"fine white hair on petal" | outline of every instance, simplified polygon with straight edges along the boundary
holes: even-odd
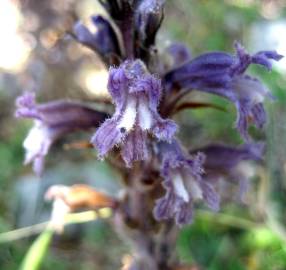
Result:
[[[152,119],[152,115],[150,110],[145,102],[141,102],[138,107],[138,113],[139,123],[140,127],[144,130],[146,130],[150,129],[153,123]]]
[[[173,182],[175,190],[175,193],[180,197],[186,202],[189,202],[189,196],[188,192],[185,187],[184,184],[183,179],[180,173],[176,173],[173,177]]]
[[[126,108],[122,115],[121,119],[117,127],[120,129],[123,128],[127,131],[130,131],[133,127],[135,123],[137,111],[136,113],[136,100],[133,98],[128,98]]]

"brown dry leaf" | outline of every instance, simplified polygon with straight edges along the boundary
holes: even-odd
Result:
[[[98,209],[99,208],[108,207],[115,208],[115,200],[109,196],[101,192],[96,191],[95,189],[87,185],[81,184],[77,184],[69,187],[59,185],[53,186],[48,190],[46,194],[46,198],[50,200],[58,199],[62,199],[70,208],[73,211],[80,208]]]

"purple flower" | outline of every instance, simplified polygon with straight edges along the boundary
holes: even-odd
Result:
[[[202,165],[204,161],[204,154],[198,152],[196,155],[188,156],[183,152],[179,144],[175,140],[171,144],[165,143],[161,143],[159,147],[162,157],[162,164],[161,175],[163,178],[163,185],[166,190],[166,194],[161,198],[157,200],[154,210],[154,215],[157,220],[161,220],[175,218],[177,224],[181,225],[190,223],[192,221],[193,211],[193,204],[197,201],[205,201],[210,208],[216,211],[219,209],[219,197],[210,183],[206,182],[202,175],[203,172]]]
[[[223,179],[227,182],[231,181],[232,182],[239,183],[239,197],[241,201],[243,197],[248,188],[248,179],[250,175],[247,173],[247,169],[245,166],[245,164],[252,160],[257,162],[262,160],[264,149],[264,143],[251,143],[236,147],[218,144],[209,145],[205,147],[190,151],[190,154],[194,155],[203,152],[205,156],[204,168],[205,172],[204,178],[208,179],[208,181],[213,183],[217,182],[221,179]]]
[[[42,173],[44,164],[44,158],[47,154],[52,144],[59,138],[68,133],[78,130],[85,130],[91,128],[96,128],[107,116],[107,114],[92,109],[78,102],[66,101],[62,100],[40,104],[36,104],[34,93],[28,93],[28,92],[17,98],[16,102],[17,108],[15,115],[22,118],[33,118],[35,123],[34,126],[30,131],[23,143],[23,145],[26,151],[25,164],[33,162],[33,167],[36,174],[39,175]]]
[[[279,61],[283,56],[273,51],[261,51],[251,56],[245,50],[239,43],[235,43],[236,56],[231,55],[223,52],[215,52],[207,53],[197,57],[181,66],[169,72],[165,76],[164,81],[166,86],[169,91],[174,88],[181,88],[194,89],[215,94],[228,99],[235,104],[238,112],[236,126],[242,136],[246,141],[250,140],[248,133],[248,129],[249,121],[253,121],[258,128],[262,128],[266,120],[266,116],[263,105],[264,97],[272,97],[268,89],[257,79],[244,74],[250,64],[256,64],[261,65],[271,71],[272,65],[270,60]]]
[[[176,125],[173,121],[162,119],[157,110],[161,94],[161,85],[160,80],[149,74],[144,64],[139,60],[133,61],[126,61],[118,68],[111,68],[109,72],[108,90],[112,97],[116,108],[114,115],[103,123],[92,138],[92,142],[97,149],[100,158],[104,157],[115,145],[120,145],[122,149],[121,154],[127,166],[130,167],[133,161],[144,160],[147,158],[148,149],[147,142],[148,132],[155,136],[156,139],[161,140],[170,141],[176,130]]]
[[[121,57],[121,53],[119,44],[117,36],[110,23],[104,17],[97,15],[99,16],[92,16],[91,19],[93,23],[96,28],[96,33],[91,33],[86,26],[79,22],[74,26],[74,32],[76,37],[78,41],[96,52],[104,59],[109,59],[112,57],[117,57],[117,58]]]

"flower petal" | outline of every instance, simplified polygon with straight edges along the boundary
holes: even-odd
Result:
[[[113,55],[121,56],[119,44],[117,36],[110,23],[104,17],[100,16],[91,16],[92,21],[96,28],[96,33],[91,33],[89,29],[80,22],[76,23],[74,27],[74,33],[78,41],[79,42],[88,47],[99,54],[103,58]]]
[[[124,144],[122,148],[122,152],[121,153],[127,167],[131,167],[132,163],[135,161],[146,160],[148,157],[147,140],[147,136],[145,132],[137,128],[136,129],[129,133],[126,138]]]
[[[120,143],[125,136],[125,132],[126,131],[122,132],[117,128],[117,123],[116,119],[111,118],[111,119],[106,120],[97,130],[94,136],[92,137],[91,142],[94,145],[98,152],[99,157],[102,158],[107,154],[107,152],[111,150],[115,145]]]
[[[156,124],[153,126],[152,131],[155,136],[160,140],[164,140],[170,142],[174,136],[177,130],[177,125],[174,121],[170,120],[166,120],[161,118],[157,118]]]

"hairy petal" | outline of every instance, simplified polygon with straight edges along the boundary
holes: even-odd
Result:
[[[93,144],[99,149],[99,155],[102,157],[117,144],[121,149],[121,153],[127,167],[130,167],[134,161],[144,160],[148,159],[148,154],[147,147],[149,138],[153,138],[147,136],[149,132],[158,140],[170,141],[176,132],[177,127],[175,123],[168,119],[162,119],[157,109],[161,95],[161,81],[149,73],[144,63],[140,60],[127,60],[121,64],[118,68],[111,68],[109,74],[108,89],[111,95],[115,105],[115,112],[112,118],[106,121],[98,130],[92,140]]]
[[[249,177],[246,172],[248,169],[241,166],[246,161],[261,161],[264,150],[264,143],[250,143],[234,147],[221,144],[213,144],[196,150],[190,151],[191,154],[195,154],[202,151],[205,155],[205,161],[204,165],[205,173],[201,181],[203,182],[202,187],[205,201],[206,201],[210,208],[214,209],[215,211],[219,209],[219,199],[212,186],[206,186],[210,182],[215,183],[224,178],[224,183],[228,183],[229,181],[234,182],[239,184],[239,189],[238,196],[239,200],[243,201],[243,197],[248,188],[248,183]],[[220,194],[224,196],[227,194]]]
[[[181,203],[180,208],[180,209],[176,214],[176,219],[175,217],[176,223],[177,225],[181,226],[191,224],[193,220],[193,208],[192,204],[185,203]]]
[[[200,184],[202,188],[203,193],[203,197],[205,201],[209,208],[213,210],[214,211],[218,211],[220,207],[220,198],[218,194],[214,189],[214,187],[210,185],[210,184],[203,180],[202,180]]]
[[[175,192],[167,191],[164,197],[161,198],[157,200],[153,211],[154,216],[158,221],[163,220],[169,219],[173,217],[174,215],[174,206],[176,203],[176,195],[173,193]]]
[[[190,154],[204,153],[205,158],[204,167],[207,170],[211,169],[214,170],[221,171],[222,169],[231,171],[231,169],[237,165],[240,161],[249,160],[260,161],[262,158],[264,150],[264,143],[251,143],[238,146],[231,146],[220,144],[213,144],[197,149],[190,151]]]
[[[137,128],[136,129],[129,133],[125,139],[125,143],[122,150],[122,154],[123,160],[124,160],[127,167],[131,167],[131,166],[134,161],[145,160],[148,158],[147,139],[147,133]]]
[[[108,119],[100,126],[94,136],[92,137],[91,142],[94,145],[98,152],[99,157],[102,158],[106,155],[108,151],[110,151],[113,147],[121,142],[124,137],[124,133],[120,132],[120,131],[117,127],[116,119]]]
[[[155,136],[160,140],[171,141],[175,134],[177,130],[177,125],[174,121],[170,120],[165,120],[161,118],[160,120],[158,117],[156,124],[153,126],[152,131]]]
[[[124,69],[120,67],[119,68],[115,68],[111,67],[109,70],[109,72],[108,85],[107,85],[109,93],[110,93],[115,105],[121,109],[124,104],[124,102],[126,98],[126,93],[128,85],[128,79],[125,74]]]
[[[252,120],[257,127],[262,128],[266,120],[265,112],[262,103],[266,97],[273,98],[268,89],[257,79],[244,74],[250,64],[257,64],[265,67],[270,70],[272,66],[271,60],[279,61],[283,56],[273,51],[261,51],[253,55],[248,54],[244,47],[240,43],[236,42],[234,46],[236,50],[236,57],[222,52],[214,52],[203,54],[197,57],[177,68],[167,73],[164,78],[164,81],[167,91],[178,88],[193,89],[218,95],[230,100],[237,107],[237,114],[236,127],[245,141],[249,141],[250,137],[248,133],[248,126]]]
[[[161,175],[163,179],[162,184],[166,191],[165,195],[157,200],[154,210],[155,219],[167,219],[174,218],[179,226],[193,222],[192,221],[194,203],[199,200],[203,200],[212,210],[219,210],[219,197],[212,185],[202,178],[203,171],[202,164],[204,162],[205,158],[204,154],[200,152],[195,155],[189,156],[185,154],[177,141],[173,141],[170,143],[162,142],[157,145],[160,153],[160,159],[162,160]]]

